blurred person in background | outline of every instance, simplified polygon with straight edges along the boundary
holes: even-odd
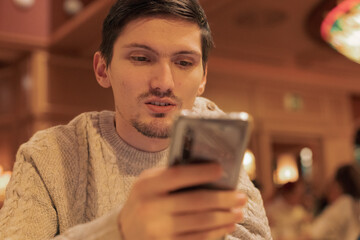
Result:
[[[330,188],[327,195],[327,199],[328,205],[313,221],[311,225],[310,232],[311,239],[318,240],[357,240],[360,236],[360,171],[359,166],[354,164],[355,165],[345,165],[338,168]]]
[[[295,182],[289,182],[283,185],[276,191],[274,196],[265,206],[266,212],[269,220],[269,224],[271,229],[272,235],[274,240],[292,240],[303,239],[301,238],[310,219],[310,215],[306,209],[303,205],[303,201],[305,196],[305,185],[303,181],[299,180]]]

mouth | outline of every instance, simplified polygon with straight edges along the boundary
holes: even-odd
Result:
[[[177,105],[177,104],[170,100],[166,99],[153,99],[146,102],[144,103],[151,112],[152,113],[167,113],[175,109]]]
[[[158,106],[170,106],[175,105],[167,102],[160,102],[154,101],[152,102],[147,102],[146,104]]]

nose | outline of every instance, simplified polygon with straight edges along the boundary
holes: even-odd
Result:
[[[152,89],[157,89],[161,91],[161,92],[172,91],[174,87],[174,72],[171,63],[164,61],[162,61],[155,65],[157,65],[154,69],[150,83],[151,90]]]

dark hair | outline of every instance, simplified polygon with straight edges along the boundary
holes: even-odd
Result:
[[[102,33],[102,42],[100,46],[100,51],[106,62],[107,66],[110,64],[113,56],[113,48],[115,41],[125,26],[127,24],[131,21],[142,17],[161,16],[166,16],[178,18],[191,22],[196,23],[199,27],[201,31],[202,59],[204,70],[208,59],[208,54],[213,45],[213,41],[210,28],[205,13],[197,0],[118,0],[112,7],[104,21]]]
[[[335,175],[335,180],[339,183],[345,194],[349,194],[350,195],[354,198],[356,199],[360,199],[360,171],[358,166],[354,165],[345,165],[340,167],[337,171]]]

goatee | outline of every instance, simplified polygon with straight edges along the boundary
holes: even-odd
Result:
[[[171,127],[167,126],[155,126],[158,125],[157,122],[147,124],[141,122],[136,119],[132,119],[131,122],[132,126],[139,132],[145,136],[152,138],[156,138],[165,139],[170,137],[170,135]]]

